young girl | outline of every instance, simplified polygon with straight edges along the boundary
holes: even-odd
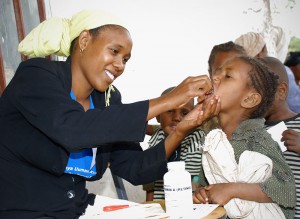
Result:
[[[222,205],[226,205],[230,200],[235,198],[262,203],[277,203],[280,207],[286,218],[294,218],[295,194],[295,184],[293,174],[284,159],[278,145],[267,132],[264,128],[264,116],[267,110],[273,102],[277,84],[277,79],[275,75],[269,71],[267,67],[257,60],[246,56],[239,56],[229,60],[217,71],[213,74],[214,94],[219,96],[222,100],[220,112],[218,116],[220,127],[226,135],[233,148],[235,161],[238,163],[241,156],[244,151],[248,151],[257,152],[270,158],[273,163],[273,167],[271,176],[263,182],[259,183],[234,182],[212,184],[208,186],[203,169],[199,176],[199,183],[205,187],[200,187],[195,191],[194,200],[195,203],[216,203]]]

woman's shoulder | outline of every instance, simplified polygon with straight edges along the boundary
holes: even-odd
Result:
[[[21,62],[18,69],[29,68],[37,68],[42,69],[49,70],[49,71],[57,69],[59,66],[63,65],[64,62],[57,61],[53,61],[46,58],[31,58],[29,59]]]

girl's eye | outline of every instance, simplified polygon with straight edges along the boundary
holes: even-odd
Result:
[[[114,54],[118,54],[118,50],[117,50],[113,48],[111,48],[111,50]]]
[[[123,63],[126,64],[127,63],[129,59],[125,58],[123,58]]]
[[[231,76],[227,74],[226,73],[225,78],[231,78]]]

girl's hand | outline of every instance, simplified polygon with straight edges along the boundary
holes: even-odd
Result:
[[[231,189],[234,189],[233,183],[221,183],[217,184],[213,184],[205,187],[204,188],[208,197],[208,199],[209,203],[218,204],[222,206],[223,206],[229,202],[233,197],[234,191]]]
[[[203,186],[202,187],[201,185],[197,187],[193,195],[193,203],[198,204],[208,204],[208,197],[205,190]]]
[[[300,133],[290,129],[286,129],[282,134],[282,138],[281,141],[284,141],[284,144],[287,148],[287,150],[292,151],[298,154],[300,154]]]

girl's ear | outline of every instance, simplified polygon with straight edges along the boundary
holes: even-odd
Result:
[[[91,37],[91,36],[88,30],[85,30],[80,33],[78,41],[79,41],[79,47],[80,47],[79,49],[83,51],[84,51],[87,46],[89,41]]]
[[[252,108],[258,105],[259,105],[262,100],[261,95],[258,93],[254,92],[250,92],[242,101],[241,105],[243,106],[241,107],[248,108]]]

